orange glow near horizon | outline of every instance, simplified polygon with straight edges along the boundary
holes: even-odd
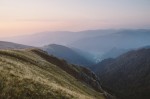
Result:
[[[49,31],[78,31],[85,30],[89,28],[90,29],[99,29],[99,27],[104,27],[104,23],[103,26],[101,24],[103,23],[101,22],[94,21],[96,22],[90,21],[92,22],[84,21],[80,22],[76,21],[51,21],[53,22],[45,21],[7,21],[5,22],[1,22],[0,27],[0,33],[3,33],[0,36],[1,37],[15,36],[20,35],[29,34],[38,32]]]
[[[150,0],[60,0],[8,0],[0,0],[0,37],[4,37],[21,35],[32,34],[37,32],[50,31],[78,31],[94,29],[121,28],[150,28],[150,13],[149,8],[150,10]]]
[[[0,35],[1,33],[0,37],[8,37],[21,35],[32,34],[39,32],[50,31],[80,31],[90,29],[88,30],[93,29],[106,29],[110,27],[115,28],[120,27],[124,27],[124,26],[128,27],[128,28],[133,27],[134,29],[134,24],[130,24],[129,27],[128,26],[128,24],[125,24],[125,21],[124,24],[116,23],[118,22],[114,23],[112,21],[112,24],[107,22],[95,21],[79,21],[81,22],[77,21],[55,21],[57,22],[53,21],[52,22],[40,21],[7,21],[5,22],[1,22],[0,27]]]

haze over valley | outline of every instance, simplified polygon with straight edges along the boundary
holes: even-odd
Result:
[[[150,0],[73,0],[0,0],[0,75],[0,99],[150,99],[150,25]]]

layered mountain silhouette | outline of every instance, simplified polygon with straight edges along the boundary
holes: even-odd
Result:
[[[99,80],[95,74],[89,70],[83,67],[78,66],[69,64],[65,61],[52,56],[50,56],[45,52],[41,50],[37,49],[24,49],[20,50],[0,50],[0,98],[3,99],[7,98],[18,99],[25,99],[23,98],[32,99],[34,98],[39,99],[111,99],[111,95],[110,95],[103,90],[102,89],[100,85],[100,81]]]
[[[79,40],[80,39],[88,38],[90,37],[94,37],[102,35],[110,34],[116,31],[117,30],[107,29],[105,30],[89,30],[76,32],[64,31],[49,31],[37,33],[35,33],[31,35],[27,35],[14,37],[6,38],[0,38],[2,40],[18,43],[19,43],[32,46],[37,46],[39,47],[50,44],[54,44],[67,45],[71,43]]]
[[[94,60],[92,60],[92,55],[91,58],[89,54],[88,56],[88,53],[83,52],[79,50],[75,49],[60,45],[56,44],[52,44],[42,47],[43,50],[46,51],[51,55],[53,55],[57,57],[65,60],[70,63],[84,66],[90,66],[94,64]]]
[[[0,41],[0,98],[20,98],[53,99],[70,99],[74,98],[79,99],[110,99],[115,98],[110,95],[107,92],[111,93],[119,99],[150,99],[150,87],[150,45],[150,30],[146,29],[137,29],[133,30],[129,29],[130,30],[93,30],[77,32],[69,32],[65,31],[61,32],[50,32],[34,34],[34,35],[21,36],[13,38],[3,39],[4,40],[13,41],[17,43],[15,43]],[[41,51],[30,45],[36,46],[40,46]],[[89,67],[93,72],[86,68],[84,67]],[[96,65],[95,62],[99,62]]]
[[[136,30],[119,30],[114,32],[116,33],[107,34],[107,35],[91,37],[82,39],[79,40],[70,44],[70,46],[75,46],[73,47],[79,48],[83,50],[89,51],[98,54],[96,53],[104,54],[108,52],[109,51],[114,48],[123,49],[130,49],[128,50],[135,48],[137,48],[149,45],[150,43],[150,30],[146,29],[136,29],[138,30],[134,29]]]
[[[150,44],[150,30],[148,29],[121,29],[119,30],[107,29],[105,30],[91,30],[75,32],[63,31],[46,32],[36,33],[32,35],[28,35],[15,37],[9,38],[1,38],[1,40],[9,41],[12,42],[19,43],[32,46],[41,47],[50,44],[55,44],[64,45],[68,47],[73,48],[79,49],[84,51],[89,52],[95,56],[93,57],[102,57],[114,48],[126,50],[130,50],[132,49],[141,47],[146,46]],[[99,60],[98,58],[97,60]]]
[[[150,93],[150,53],[150,49],[148,48],[142,48],[142,49],[130,51],[114,59],[106,59],[99,63],[94,66],[91,66],[91,68],[99,77],[101,81],[102,86],[110,92],[114,94],[120,99],[149,99],[150,97],[149,93]]]

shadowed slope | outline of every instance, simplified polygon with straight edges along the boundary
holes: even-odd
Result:
[[[114,59],[106,59],[96,65],[90,68],[99,76],[103,87],[111,92],[115,94],[121,99],[149,99],[150,97],[150,57],[150,49],[148,48],[142,48],[144,49],[135,50],[128,52]]]

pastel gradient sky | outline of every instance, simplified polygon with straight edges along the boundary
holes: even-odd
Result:
[[[14,36],[19,35],[23,35],[37,32],[48,31],[62,31],[66,30],[71,31],[76,31],[93,29],[120,28],[150,28],[150,0],[0,0],[0,37]]]

